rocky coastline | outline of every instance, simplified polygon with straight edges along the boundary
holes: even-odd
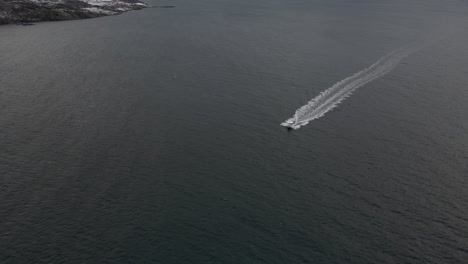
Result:
[[[81,19],[91,18],[103,16],[114,15],[133,10],[137,10],[149,7],[150,6],[138,0],[0,0],[0,24],[14,24],[29,25],[36,22]]]

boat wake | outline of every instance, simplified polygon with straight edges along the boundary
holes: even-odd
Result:
[[[369,67],[339,82],[327,89],[311,100],[305,105],[296,110],[295,114],[290,118],[280,124],[289,128],[297,129],[307,124],[311,121],[321,117],[336,107],[357,89],[362,86],[372,81],[385,75],[393,70],[403,58],[404,58],[413,52],[409,50],[396,50],[382,58]]]

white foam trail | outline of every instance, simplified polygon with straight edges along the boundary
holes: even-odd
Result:
[[[296,110],[294,116],[285,121],[280,125],[297,129],[313,120],[321,117],[336,107],[344,100],[352,94],[358,88],[372,81],[385,75],[390,72],[398,65],[400,61],[415,50],[397,50],[385,56],[369,67],[337,83],[321,93],[310,101],[305,105]]]

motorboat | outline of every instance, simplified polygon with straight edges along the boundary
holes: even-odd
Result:
[[[290,119],[286,121],[281,124],[281,125],[286,127],[289,130],[293,129],[296,123],[296,120],[294,119]]]

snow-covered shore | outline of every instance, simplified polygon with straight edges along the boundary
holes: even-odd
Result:
[[[148,5],[138,0],[0,0],[0,24],[17,23],[27,23],[43,21],[51,21],[77,19],[89,18],[110,15],[115,15],[132,10],[136,10],[148,7]]]

